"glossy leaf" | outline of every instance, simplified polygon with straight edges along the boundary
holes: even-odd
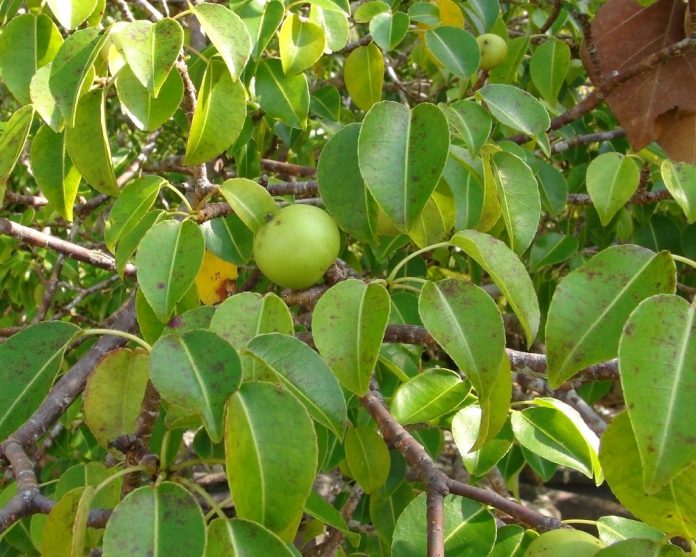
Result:
[[[642,300],[654,294],[673,292],[675,287],[675,268],[671,257],[665,252],[655,253],[636,245],[612,246],[598,254],[563,279],[554,292],[547,318],[546,335],[549,383],[554,389],[586,366],[611,359],[616,356],[621,331],[629,315]]]
[[[550,119],[545,107],[534,97],[522,89],[509,85],[494,84],[483,87],[476,94],[484,101],[494,117],[503,124],[513,129],[531,136],[537,136],[542,134],[550,127]]]
[[[463,80],[468,80],[473,72],[478,68],[480,55],[479,45],[469,31],[456,27],[442,26],[425,32],[425,43],[428,49],[438,63],[455,76]]]
[[[408,234],[412,241],[420,248],[444,241],[449,237],[455,222],[455,202],[448,186],[440,180],[436,189],[426,203],[414,226],[408,230]]]
[[[634,538],[649,539],[655,541],[660,541],[665,538],[665,534],[659,530],[642,522],[618,516],[602,516],[597,521],[597,528],[600,539],[607,545],[609,545],[628,538]]]
[[[56,18],[65,29],[71,30],[76,28],[88,18],[94,10],[97,4],[97,0],[49,0],[46,2]]]
[[[479,35],[489,31],[497,19],[500,12],[500,6],[498,0],[469,0],[463,4],[463,9],[466,19]]]
[[[693,396],[696,391],[696,307],[676,295],[655,295],[641,302],[628,318],[619,343],[619,370],[627,409],[641,457],[644,489],[647,493],[656,493],[669,481],[696,461],[696,449],[692,440],[692,425],[696,419]]]
[[[690,224],[696,222],[696,166],[685,163],[674,163],[667,159],[661,164],[661,175],[669,192],[685,214]]]
[[[49,205],[67,221],[73,221],[73,207],[81,177],[79,173],[68,156],[66,149],[65,134],[53,132],[50,127],[44,125],[36,132],[31,145],[31,164],[34,177],[42,192],[49,201]]]
[[[311,67],[322,55],[326,46],[326,37],[323,30],[320,26],[310,22],[302,20],[298,14],[290,13],[283,23],[278,33],[280,56],[284,75],[293,75],[301,72]]]
[[[506,422],[505,427],[494,437],[481,444],[481,426],[484,421],[481,406],[471,405],[459,410],[452,420],[452,434],[458,450],[462,457],[467,472],[475,477],[481,477],[490,471],[510,449],[513,441],[513,434],[509,422]],[[474,449],[478,445],[479,449]]]
[[[0,436],[4,439],[33,414],[47,393],[60,367],[65,349],[79,330],[75,325],[56,321],[49,321],[33,325],[15,334],[0,346],[0,360],[2,364],[0,371],[0,379],[3,387],[0,391]]]
[[[494,517],[483,504],[471,500],[453,495],[446,495],[444,503],[444,533],[446,553],[463,557],[477,557],[488,555],[494,544],[496,536],[496,529]],[[401,557],[422,557],[427,554],[425,532],[427,528],[426,515],[426,494],[422,493],[410,503],[399,517],[393,536],[392,554]]]
[[[529,275],[518,257],[501,242],[491,236],[472,230],[456,233],[451,241],[453,245],[461,249],[484,268],[494,282],[498,286],[520,321],[530,345],[536,336],[539,327],[540,315],[537,297]]]
[[[76,168],[86,182],[102,193],[113,196],[119,195],[106,127],[105,102],[103,90],[95,89],[82,96],[76,107],[73,127],[66,128],[65,133],[66,149]],[[90,138],[88,142],[84,140]]]
[[[121,49],[130,69],[142,86],[155,98],[159,96],[160,91],[173,68],[183,44],[184,35],[183,30],[178,22],[170,18],[165,18],[153,23],[143,19],[127,24],[118,31],[115,37],[115,42]]]
[[[488,557],[524,557],[525,552],[536,535],[533,531],[526,530],[520,526],[508,524],[498,529],[495,546]]]
[[[346,88],[355,105],[366,111],[381,99],[382,89],[384,78],[384,63],[383,56],[378,47],[373,44],[361,46],[352,51],[346,59],[344,66],[344,80]]]
[[[568,71],[571,57],[570,49],[565,42],[558,40],[547,40],[537,47],[530,61],[530,74],[532,81],[539,92],[548,103],[553,106],[558,102],[558,96]]]
[[[301,341],[292,336],[275,333],[270,333],[257,336],[248,343],[246,350],[264,363],[279,378],[281,383],[304,404],[312,418],[326,427],[341,439],[348,424],[347,410],[343,393],[337,380],[318,354]]]
[[[94,486],[76,488],[63,495],[48,515],[43,529],[41,555],[47,557],[80,557],[84,555],[88,512],[90,503],[94,495]]]
[[[312,328],[314,341],[320,353],[344,387],[359,396],[364,395],[367,391],[370,379],[376,363],[390,311],[390,299],[386,290],[379,284],[366,285],[361,281],[349,279],[333,286],[320,298],[315,307],[312,318]]]
[[[118,273],[122,275],[130,259],[135,252],[140,242],[148,230],[149,230],[156,224],[166,219],[168,215],[162,210],[152,210],[145,214],[142,219],[135,224],[130,230],[122,235],[117,245],[114,253],[116,261],[116,268]]]
[[[139,245],[135,262],[138,269],[138,282],[146,299],[160,320],[166,322],[172,314],[176,303],[184,297],[193,284],[202,262],[204,251],[204,240],[198,225],[189,220],[183,222],[168,220],[159,223],[148,230]]]
[[[347,524],[341,513],[320,495],[312,489],[305,505],[305,513],[319,520],[341,532],[354,546],[359,542],[360,536],[349,529]]]
[[[103,557],[133,557],[145,555],[167,555],[173,557],[203,557],[206,539],[204,517],[198,504],[191,494],[182,487],[172,482],[165,482],[141,487],[131,492],[116,506],[104,532],[103,549]]]
[[[62,114],[56,100],[53,96],[50,90],[49,82],[52,66],[52,62],[38,69],[32,77],[30,85],[30,95],[32,104],[37,112],[48,126],[49,125],[54,132],[59,133],[63,128],[63,123]]]
[[[253,239],[253,234],[234,212],[224,217],[219,217],[206,222],[201,227],[205,240],[206,248],[214,253],[219,258],[237,265],[246,265],[252,257]]]
[[[366,493],[372,493],[381,487],[385,482],[388,476],[391,462],[389,451],[385,442],[371,426],[357,426],[348,430],[344,443],[347,462],[352,475]]]
[[[541,204],[538,185],[535,177],[531,169],[524,161],[512,154],[502,151],[494,154],[491,160],[492,173],[495,180],[497,192],[505,225],[512,250],[519,255],[524,253],[534,239],[541,216]]]
[[[88,85],[91,81],[92,66],[109,36],[108,32],[101,32],[94,28],[79,29],[67,37],[60,47],[51,64],[50,75],[48,80],[50,91],[68,126],[71,127],[75,126],[79,98],[86,84]],[[95,91],[89,94],[95,96],[99,93]]]
[[[277,0],[271,0],[268,2],[249,2],[244,4],[236,10],[246,27],[249,34],[252,47],[251,56],[254,60],[258,59],[272,37],[281,23],[285,12],[283,3]]]
[[[686,554],[680,549],[673,545],[655,541],[642,539],[632,539],[619,542],[609,547],[605,547],[595,554],[596,557],[622,557],[628,555],[635,557],[678,557]]]
[[[284,75],[281,61],[277,59],[268,59],[260,61],[256,74],[256,94],[262,109],[271,116],[277,118],[292,128],[304,128],[308,117],[310,97],[307,80],[304,74],[289,76]]]
[[[414,377],[399,387],[395,393],[391,403],[391,411],[395,418],[404,425],[433,420],[456,409],[466,398],[470,390],[470,385],[459,377],[457,373],[444,369],[434,368]]]
[[[16,111],[5,125],[0,136],[0,193],[2,198],[4,198],[7,181],[13,170],[23,150],[32,124],[34,112],[30,104]]]
[[[469,379],[481,398],[485,399],[489,396],[504,354],[505,342],[504,328],[501,314],[494,301],[481,289],[473,284],[451,279],[437,282],[424,283],[419,300],[419,313],[423,323],[433,337],[445,350]]]
[[[342,50],[347,43],[350,35],[350,29],[348,17],[342,10],[323,8],[312,2],[310,13],[309,21],[319,25],[322,29],[326,38],[326,47],[325,51],[336,52]]]
[[[0,72],[4,84],[20,104],[29,104],[30,100],[30,83],[37,70],[52,61],[63,41],[59,31],[50,18],[46,15],[22,14],[9,21],[0,34]]]
[[[226,557],[232,555],[236,557],[258,557],[265,555],[276,557],[294,557],[294,555],[283,541],[271,531],[258,523],[239,518],[228,520],[217,518],[209,524],[205,557]]]
[[[192,9],[206,34],[224,61],[233,80],[237,80],[245,66],[251,54],[252,44],[247,28],[241,18],[230,9],[218,4],[204,2],[196,5]]]
[[[316,436],[311,419],[303,405],[291,394],[279,387],[266,383],[253,383],[246,383],[229,399],[226,417],[225,447],[228,481],[233,495],[238,516],[258,522],[274,532],[286,542],[293,539],[303,513],[304,505],[312,487],[318,454]]]
[[[358,160],[358,141],[360,125],[355,123],[344,127],[329,140],[322,151],[317,170],[318,188],[327,211],[333,216],[341,228],[361,241],[369,242],[374,238],[377,221],[377,205],[366,187],[360,171]]]
[[[162,337],[154,344],[150,358],[150,376],[153,384],[164,399],[184,409],[195,412],[201,416],[207,432],[214,443],[221,442],[223,435],[222,428],[225,403],[229,396],[239,388],[241,380],[241,363],[235,349],[221,337],[211,331],[201,330],[193,330],[180,335],[169,335]]]
[[[465,100],[460,100],[450,105],[440,105],[446,115],[450,125],[455,134],[459,135],[463,139],[468,150],[472,157],[475,157],[487,140],[492,128],[492,119],[486,110],[479,105],[471,101]]]
[[[187,142],[184,164],[189,165],[199,164],[208,161],[232,145],[236,140],[242,129],[246,115],[246,93],[240,81],[233,81],[224,63],[220,59],[214,58],[208,64],[194,113]]]
[[[120,436],[130,434],[134,432],[149,375],[149,355],[143,352],[124,349],[118,349],[109,353],[101,359],[89,377],[83,397],[85,420],[93,435],[102,447],[108,448],[109,442]]]
[[[373,40],[385,53],[395,49],[403,40],[407,34],[410,20],[407,14],[403,12],[395,12],[394,14],[388,13],[379,13],[372,18],[369,23],[369,29]]]
[[[232,178],[224,182],[220,187],[220,191],[236,214],[253,234],[258,231],[278,209],[277,205],[268,191],[257,183],[245,178]]]
[[[579,246],[577,238],[553,232],[549,232],[541,235],[536,239],[530,250],[529,259],[530,270],[537,271],[542,268],[557,265],[571,258],[577,253]]]
[[[622,505],[637,518],[652,526],[670,534],[692,538],[696,537],[696,467],[691,466],[654,494],[646,494],[643,489],[643,479],[638,471],[642,469],[640,455],[628,414],[624,412],[615,417],[602,436],[599,457],[607,482]]]
[[[363,121],[358,140],[358,157],[361,173],[370,191],[380,207],[396,224],[398,228],[408,229],[413,226],[436,187],[444,168],[447,157],[449,144],[449,132],[447,120],[442,112],[433,104],[421,103],[411,110],[405,106],[392,101],[385,101],[377,104],[370,110]]]
[[[607,226],[615,215],[629,200],[637,189],[640,179],[640,169],[635,161],[618,153],[604,153],[592,160],[587,170],[587,190],[598,213],[603,226]]]

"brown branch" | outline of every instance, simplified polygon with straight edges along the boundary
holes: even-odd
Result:
[[[366,34],[357,40],[348,43],[337,53],[342,54],[348,54],[354,50],[361,46],[365,46],[372,42],[372,38],[370,34]]]
[[[260,164],[262,169],[281,174],[292,176],[314,177],[316,173],[316,169],[314,168],[295,164],[267,159],[261,159]]]
[[[110,271],[116,271],[116,264],[114,259],[110,256],[101,252],[85,248],[79,245],[33,229],[0,217],[0,234],[11,236],[25,243],[55,251],[73,259]],[[134,276],[136,272],[135,265],[127,264],[124,271],[125,276]]]
[[[427,557],[445,557],[444,536],[445,513],[444,504],[444,494],[437,490],[431,489],[427,491],[426,513],[427,523]]]
[[[538,32],[540,34],[545,34],[551,27],[558,17],[560,13],[562,5],[562,0],[554,0],[551,12],[547,19],[539,29]]]
[[[344,503],[340,513],[348,525],[364,493],[361,487],[356,483]],[[331,528],[328,538],[321,546],[321,557],[333,557],[335,554],[343,538],[343,533],[335,528]]]
[[[15,193],[8,190],[5,194],[4,200],[4,204],[15,204],[33,207],[42,207],[48,204],[48,200],[44,196],[24,195]]]
[[[673,198],[667,189],[663,190],[652,191],[644,190],[639,190],[631,197],[627,203],[628,204],[642,205],[655,203]],[[573,205],[592,205],[592,200],[588,194],[568,194],[567,203]]]
[[[611,130],[579,135],[559,141],[551,146],[552,153],[557,153],[566,151],[578,145],[612,140],[621,137],[625,137],[625,131],[621,128],[618,128]]]

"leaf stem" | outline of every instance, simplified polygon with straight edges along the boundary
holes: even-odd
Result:
[[[188,200],[178,189],[168,182],[164,182],[164,186],[174,192],[182,201],[187,208],[189,212],[188,216],[194,213],[194,211]]]
[[[124,338],[133,342],[145,349],[148,353],[152,351],[152,346],[142,339],[132,334],[120,330],[101,328],[95,328],[91,329],[86,329],[82,331],[81,336],[89,336],[110,335]]]
[[[596,527],[597,526],[597,522],[592,520],[582,519],[567,519],[560,521],[564,524],[570,525],[573,524],[579,524],[592,526]]]
[[[685,257],[674,254],[670,254],[673,260],[683,263],[695,269],[696,269],[696,261],[693,260]]]
[[[98,493],[114,481],[126,475],[136,472],[145,472],[147,469],[147,467],[142,465],[137,465],[135,466],[127,467],[111,475],[96,486],[95,491],[95,495]]]
[[[194,491],[202,497],[221,519],[226,520],[228,519],[221,507],[208,492],[195,482],[182,477],[178,477],[174,480],[186,486],[189,490]]]
[[[213,458],[208,459],[204,458],[196,458],[198,459],[193,459],[170,466],[168,470],[172,472],[178,471],[186,468],[201,464],[212,465],[221,464],[225,464],[225,459]]]
[[[393,269],[389,275],[386,279],[388,283],[392,283],[398,273],[409,261],[422,254],[436,249],[442,247],[448,247],[452,244],[448,241],[434,244],[418,250],[410,254],[401,260]]]

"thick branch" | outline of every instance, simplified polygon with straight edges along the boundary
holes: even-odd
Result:
[[[315,168],[279,161],[267,159],[261,159],[260,164],[262,169],[281,174],[292,176],[297,176],[312,177],[317,173]]]
[[[655,191],[639,190],[631,197],[627,203],[628,204],[642,205],[654,203],[673,198],[667,189]],[[588,194],[568,194],[567,203],[573,205],[592,205],[592,200]]]

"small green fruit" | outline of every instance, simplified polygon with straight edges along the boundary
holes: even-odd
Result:
[[[254,257],[257,265],[264,275],[273,282],[283,287],[295,289],[304,289],[318,282],[335,260],[340,250],[340,235],[336,223],[324,210],[310,205],[295,204],[280,209],[258,230],[254,240]]]
[[[533,540],[523,557],[592,557],[604,546],[600,540],[585,532],[577,530],[563,529],[557,529],[545,533]]]
[[[478,36],[476,39],[480,49],[480,68],[483,70],[490,70],[501,64],[507,56],[508,49],[507,44],[503,38],[496,34],[489,33]]]

